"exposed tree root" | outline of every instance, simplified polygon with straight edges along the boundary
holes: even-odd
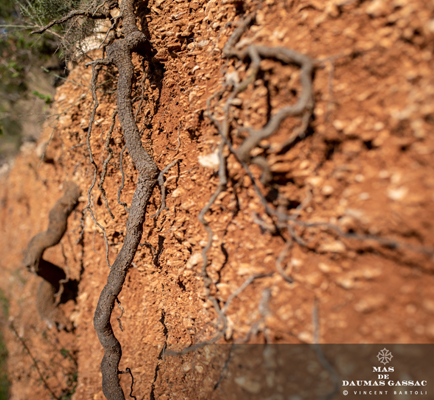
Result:
[[[208,258],[207,254],[212,245],[213,231],[204,217],[221,193],[226,190],[227,182],[227,171],[224,153],[225,146],[230,143],[229,139],[230,129],[230,109],[232,102],[239,93],[247,89],[248,85],[254,81],[259,70],[260,55],[278,59],[287,63],[295,63],[302,66],[302,83],[304,90],[302,95],[295,106],[286,107],[278,112],[262,130],[256,132],[252,130],[249,137],[238,150],[237,155],[243,163],[250,161],[263,167],[266,182],[270,180],[271,175],[267,168],[267,164],[258,159],[250,160],[250,150],[259,143],[262,138],[270,136],[285,118],[306,112],[310,119],[313,106],[311,77],[313,64],[308,57],[284,48],[271,48],[251,45],[245,50],[235,50],[235,46],[244,32],[254,19],[254,14],[250,14],[247,18],[240,22],[239,26],[231,36],[224,48],[223,53],[224,57],[237,57],[242,60],[248,57],[252,59],[252,65],[246,78],[240,83],[235,86],[223,108],[224,116],[221,122],[210,113],[210,103],[214,98],[219,97],[224,93],[225,89],[219,91],[209,98],[207,104],[208,116],[216,126],[223,139],[220,143],[218,151],[219,161],[219,184],[208,202],[199,214],[199,220],[203,225],[207,233],[208,238],[207,243],[202,252],[203,261],[202,266],[202,276],[207,297],[213,306],[218,316],[217,324],[223,324],[217,327],[217,332],[213,338],[186,348],[179,352],[168,350],[167,355],[178,355],[186,353],[216,342],[224,335],[227,327],[227,319],[217,300],[211,293],[210,289],[212,282],[207,272]]]
[[[261,183],[268,186],[272,180],[271,170],[265,157],[251,157],[250,152],[260,141],[273,135],[287,117],[300,117],[301,124],[274,152],[285,152],[300,139],[304,139],[313,111],[313,94],[312,75],[316,63],[307,56],[282,47],[271,48],[252,44],[241,50],[236,46],[242,35],[255,18],[254,12],[240,22],[224,48],[223,55],[228,58],[235,58],[241,61],[250,60],[250,67],[241,83],[229,82],[223,88],[212,95],[207,101],[207,115],[215,125],[222,139],[219,146],[219,182],[217,188],[199,215],[199,221],[204,225],[208,239],[203,251],[202,277],[208,300],[212,303],[217,314],[217,331],[211,339],[191,346],[180,351],[166,350],[167,355],[181,355],[216,342],[224,335],[227,325],[226,313],[233,298],[238,295],[258,277],[271,276],[275,274],[252,276],[238,289],[229,296],[223,309],[211,293],[211,280],[207,272],[209,259],[207,254],[212,245],[213,231],[205,217],[219,195],[226,190],[227,181],[226,162],[223,152],[225,145],[239,162],[251,180],[255,191],[266,212],[273,220],[273,226],[265,225],[257,214],[253,220],[264,229],[279,233],[285,241],[283,249],[276,260],[276,270],[287,283],[291,284],[294,280],[283,267],[284,260],[295,242],[304,247],[309,247],[297,231],[297,229],[322,228],[332,232],[342,239],[354,239],[360,241],[372,241],[392,249],[403,248],[430,255],[434,255],[434,249],[411,245],[393,239],[355,233],[346,233],[339,226],[327,223],[306,221],[298,219],[302,210],[311,200],[310,191],[296,210],[290,214],[286,212],[288,200],[278,194],[279,205],[275,208],[265,198],[257,181],[250,169],[249,164],[257,164],[262,170]],[[230,109],[236,96],[254,82],[260,69],[261,57],[275,59],[285,64],[295,64],[301,68],[300,80],[302,91],[295,105],[284,107],[271,116],[262,129],[241,128],[248,132],[248,136],[236,150],[231,141],[231,118]],[[223,116],[219,120],[210,110],[212,101],[221,99],[227,90],[231,91],[223,106]],[[256,334],[261,323],[265,323],[265,314],[260,312],[263,318],[252,326],[249,335]]]
[[[43,254],[47,248],[51,247],[59,243],[67,228],[67,221],[68,217],[78,202],[80,192],[78,186],[72,182],[65,182],[65,194],[60,198],[51,210],[49,214],[49,224],[47,230],[39,233],[31,239],[26,250],[23,262],[24,266],[32,272],[38,275],[44,279],[41,284],[38,290],[37,301],[37,308],[40,315],[49,325],[57,323],[64,327],[70,328],[70,325],[62,313],[57,309],[56,292],[59,294],[62,286],[62,292],[69,296],[74,297],[76,293],[76,281],[70,281],[67,283],[67,276],[64,270],[53,264],[42,259]]]
[[[281,196],[276,207],[269,203],[263,194],[260,186],[250,169],[251,164],[258,165],[262,169],[261,183],[270,186],[273,177],[266,157],[251,156],[251,151],[264,139],[274,134],[287,117],[297,117],[301,121],[297,129],[274,151],[283,152],[305,137],[314,108],[312,78],[315,62],[307,56],[285,48],[250,45],[243,49],[237,47],[238,41],[256,17],[252,13],[240,23],[223,50],[224,57],[236,59],[243,62],[250,59],[250,69],[241,83],[229,83],[208,100],[208,116],[216,126],[221,139],[218,150],[219,164],[219,182],[217,188],[199,214],[199,219],[207,234],[207,242],[202,252],[203,260],[201,271],[207,299],[212,304],[217,315],[216,330],[212,338],[177,352],[163,348],[160,355],[178,355],[193,351],[218,341],[226,334],[228,323],[227,313],[231,302],[256,280],[272,276],[279,273],[289,285],[294,281],[289,271],[285,271],[284,261],[295,242],[302,246],[309,247],[303,239],[303,232],[310,228],[323,228],[344,239],[371,240],[391,248],[403,247],[433,255],[433,249],[418,248],[390,239],[375,236],[343,232],[339,226],[320,222],[303,221],[299,219],[301,211],[310,201],[310,192],[292,215],[287,213],[288,200]],[[124,37],[107,47],[107,58],[92,62],[92,86],[93,102],[87,139],[90,160],[94,168],[93,181],[88,192],[88,202],[83,212],[89,211],[95,223],[103,232],[106,243],[107,262],[109,266],[107,238],[104,229],[97,221],[92,209],[92,193],[97,177],[97,166],[93,158],[90,143],[90,137],[98,101],[96,94],[96,82],[100,65],[115,64],[119,73],[117,100],[119,118],[126,142],[120,154],[120,164],[122,179],[116,200],[129,213],[124,243],[111,269],[106,285],[101,293],[94,318],[94,325],[99,339],[104,349],[104,357],[101,364],[104,396],[108,399],[125,399],[124,394],[119,383],[119,374],[132,372],[128,369],[119,372],[119,364],[122,353],[120,344],[114,335],[110,319],[116,301],[121,310],[121,315],[117,319],[122,330],[121,319],[123,312],[118,297],[141,240],[147,205],[157,181],[161,189],[161,206],[152,217],[157,217],[165,208],[165,189],[164,174],[180,160],[175,160],[160,172],[152,158],[143,146],[137,123],[137,116],[141,109],[144,97],[143,78],[141,99],[135,113],[132,106],[132,81],[134,70],[131,58],[131,52],[143,52],[147,44],[145,36],[136,27],[133,5],[135,0],[123,0],[121,18]],[[254,220],[261,228],[279,234],[284,241],[283,249],[276,260],[276,270],[267,274],[253,274],[240,287],[230,294],[224,305],[219,303],[212,290],[213,282],[208,272],[209,254],[212,245],[214,233],[206,216],[218,197],[227,189],[228,177],[225,152],[226,148],[233,154],[250,178],[255,191],[266,212],[272,218],[273,226],[267,224],[255,213]],[[261,58],[275,59],[285,65],[295,65],[300,68],[301,93],[295,105],[284,107],[272,115],[262,129],[244,128],[249,135],[237,149],[231,142],[231,108],[236,97],[258,78]],[[123,157],[126,147],[138,172],[137,186],[130,209],[119,199],[124,185]],[[258,307],[260,318],[251,326],[245,341],[262,330],[268,342],[266,318],[269,314],[268,305],[271,298],[271,288],[264,288]],[[103,164],[99,188],[111,216],[103,186],[104,180],[112,153],[108,145],[115,119],[107,136],[105,149],[110,153]],[[217,97],[219,102],[228,90],[228,97],[223,108],[223,117],[220,121],[210,110],[211,102]],[[314,313],[314,341],[319,343],[318,316],[315,308]],[[98,19],[99,14],[82,14],[70,15],[46,27],[80,15]],[[161,250],[157,251],[149,243],[144,243],[152,251],[156,267]],[[179,127],[178,132],[178,147],[169,150],[178,151],[180,144]],[[119,22],[117,16],[110,30]],[[318,350],[318,358],[325,356]],[[164,326],[164,312],[161,320]],[[326,362],[321,363],[328,370]]]
[[[137,400],[136,396],[133,395],[134,383],[134,377],[130,368],[126,368],[126,370],[124,371],[119,371],[119,374],[126,374],[128,373],[130,375],[131,379],[130,392],[129,397],[135,400]]]
[[[111,44],[107,50],[106,63],[112,63],[117,67],[119,74],[117,97],[118,113],[128,151],[139,174],[137,186],[129,212],[125,239],[121,250],[112,266],[106,285],[101,293],[95,313],[94,324],[98,337],[104,349],[105,354],[101,364],[101,370],[103,378],[103,393],[108,400],[125,398],[119,382],[118,376],[119,372],[118,367],[122,353],[120,344],[114,335],[110,321],[110,317],[116,300],[122,288],[128,269],[131,265],[142,235],[147,204],[157,181],[158,167],[142,145],[140,135],[135,120],[131,103],[132,80],[134,69],[131,59],[131,52],[140,50],[146,42],[145,36],[136,28],[133,4],[134,0],[124,0],[122,6],[124,38]]]
[[[124,184],[124,176],[122,168],[122,157],[125,147],[121,153],[122,184],[118,192],[118,202],[129,212],[124,243],[112,266],[106,285],[102,290],[94,316],[94,325],[99,339],[104,349],[104,355],[101,365],[103,393],[108,400],[117,400],[125,398],[119,383],[118,375],[122,373],[118,368],[122,353],[120,344],[114,335],[110,321],[110,317],[115,303],[122,288],[128,269],[132,263],[142,235],[147,205],[157,181],[158,167],[142,145],[139,131],[134,116],[131,97],[134,68],[131,57],[131,52],[143,52],[146,48],[147,40],[143,33],[136,26],[134,10],[134,0],[123,0],[121,8],[124,38],[113,43],[107,47],[107,57],[87,64],[92,66],[92,81],[93,107],[90,117],[87,139],[87,144],[90,160],[94,168],[94,177],[88,192],[88,202],[84,210],[89,212],[96,225],[102,230],[105,239],[107,262],[110,266],[108,258],[108,244],[105,230],[97,221],[93,213],[91,192],[96,182],[97,172],[97,166],[93,158],[90,143],[90,137],[98,101],[96,94],[96,83],[99,66],[112,64],[117,67],[119,75],[117,90],[117,111],[128,151],[138,172],[138,180],[131,206],[128,210],[125,203],[120,202],[120,194]],[[99,13],[97,9],[93,12],[78,10],[72,12],[60,20],[54,21],[34,33],[41,33],[55,24],[60,24],[79,16],[91,18],[108,18],[108,12]],[[100,189],[104,195],[102,185],[108,160],[105,161],[101,178]],[[117,1],[109,1],[107,7],[111,8]],[[111,28],[117,23],[117,18]]]
[[[35,273],[39,273],[39,264],[45,250],[59,243],[67,227],[67,218],[75,207],[78,201],[79,193],[79,188],[74,182],[65,182],[65,194],[60,198],[52,209],[49,214],[49,224],[47,230],[36,235],[32,238],[28,245],[23,263],[29,270]]]
[[[282,146],[285,147],[294,142],[297,137],[304,135],[313,110],[313,97],[312,76],[314,64],[310,58],[293,50],[281,47],[270,47],[255,45],[250,45],[246,48],[242,50],[238,50],[235,46],[248,27],[254,20],[255,14],[253,13],[241,22],[239,26],[234,32],[223,49],[223,55],[227,58],[236,58],[240,60],[250,59],[252,63],[250,76],[234,88],[233,95],[245,90],[250,83],[255,80],[260,67],[261,57],[276,59],[284,63],[298,65],[301,69],[300,81],[302,86],[302,92],[296,104],[284,107],[271,117],[267,124],[261,130],[255,130],[252,128],[243,128],[249,133],[248,137],[237,150],[237,155],[242,161],[260,166],[263,171],[262,181],[265,183],[271,182],[271,172],[268,166],[266,159],[262,157],[250,157],[250,151],[259,144],[260,141],[270,136],[276,132],[283,120],[289,117],[303,115],[301,129],[297,130],[296,134],[287,139]],[[225,106],[231,106],[228,101]]]

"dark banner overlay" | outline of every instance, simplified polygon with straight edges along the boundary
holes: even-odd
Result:
[[[167,379],[174,375],[182,374],[185,385],[179,398],[229,399],[294,400],[329,399],[394,399],[399,400],[422,399],[434,399],[434,345],[428,344],[414,345],[396,344],[326,345],[243,345],[209,345],[183,355],[175,355],[170,349],[163,355],[159,370]]]

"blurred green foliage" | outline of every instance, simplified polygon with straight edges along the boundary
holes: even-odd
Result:
[[[7,400],[9,397],[9,388],[10,384],[7,377],[7,373],[6,364],[8,352],[4,341],[2,332],[0,330],[0,400]],[[0,304],[1,326],[3,330],[9,315],[9,303],[3,292],[0,289]]]
[[[42,12],[43,5],[40,1],[28,0],[1,0],[0,11],[0,163],[18,150],[22,140],[22,114],[26,113],[23,109],[23,101],[34,99],[35,95],[43,100],[46,104],[50,104],[52,100],[50,95],[35,93],[30,87],[29,74],[48,62],[59,47],[61,39],[55,35],[30,35],[31,28],[35,25],[35,17],[39,22],[49,21],[52,15],[56,15],[55,10]],[[24,15],[30,8],[40,13],[32,19]],[[66,7],[57,7],[57,12],[62,12]],[[61,4],[68,4],[68,1],[57,2]],[[51,81],[51,76],[46,78]]]
[[[65,15],[72,10],[78,8],[80,4],[80,0],[15,0],[19,5],[23,17],[35,25],[43,26],[52,20],[57,19]]]
[[[84,9],[91,12],[97,12],[107,2],[103,0],[0,0],[0,165],[13,153],[17,152],[23,138],[23,116],[35,111],[24,110],[23,100],[31,101],[35,96],[41,99],[48,105],[52,102],[51,95],[43,93],[47,90],[34,84],[29,77],[33,74],[34,80],[41,82],[40,67],[44,66],[49,63],[53,69],[58,69],[60,75],[65,74],[65,60],[79,58],[87,50],[81,46],[85,38],[93,33],[95,25],[94,21],[85,18],[75,17],[60,25],[54,25],[42,35],[30,35],[32,31],[44,26],[54,19],[59,19],[75,9]],[[57,66],[53,66],[53,53],[58,56]],[[47,75],[46,80],[53,83],[52,77]],[[40,110],[36,111],[43,114],[45,110]],[[36,135],[32,133],[33,140]]]
[[[59,45],[59,38],[47,35],[43,36],[31,36],[29,30],[24,27],[29,23],[23,17],[22,12],[28,12],[29,6],[34,7],[31,1],[27,1],[27,7],[13,0],[2,0],[0,16],[0,92],[5,93],[10,101],[15,100],[27,90],[26,78],[26,74],[35,62],[47,60],[55,52]],[[34,17],[43,22],[43,14]],[[46,20],[48,20],[51,13],[47,13]]]
[[[49,105],[50,104],[53,102],[53,99],[51,95],[50,94],[46,95],[43,94],[38,92],[39,91],[34,90],[33,92],[32,90],[32,94],[37,97],[43,100],[44,100],[45,104]]]

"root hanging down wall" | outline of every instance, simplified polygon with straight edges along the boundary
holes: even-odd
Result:
[[[434,7],[420,0],[409,4],[392,0],[367,2],[303,1],[152,1],[135,1],[136,26],[150,41],[150,47],[132,54],[131,118],[137,122],[136,137],[162,173],[152,177],[164,182],[164,192],[157,183],[149,199],[140,242],[111,316],[111,326],[122,347],[119,371],[130,369],[134,378],[133,394],[137,399],[268,398],[280,383],[277,372],[272,387],[265,385],[260,368],[236,369],[238,358],[245,357],[243,343],[430,343],[434,342],[433,253],[434,170],[432,130],[434,110],[430,18]],[[26,144],[9,172],[0,176],[0,224],[9,239],[0,244],[4,277],[1,289],[10,300],[9,317],[16,331],[5,329],[12,398],[51,398],[17,335],[25,341],[38,365],[43,366],[48,387],[59,398],[68,393],[78,399],[103,399],[99,365],[104,353],[91,323],[101,290],[128,240],[128,220],[134,212],[133,195],[143,178],[124,125],[126,112],[116,102],[124,90],[119,66],[93,65],[98,74],[92,83],[92,66],[78,65],[58,91],[50,119],[37,145]],[[70,279],[80,281],[77,299],[58,306],[74,326],[73,332],[57,331],[36,318],[35,297],[39,281],[22,267],[22,253],[31,237],[47,228],[48,214],[70,179],[80,187],[79,204],[68,219],[68,228],[59,245],[46,250],[44,260],[63,267]],[[332,394],[337,371],[327,370],[313,350],[308,357],[323,378],[315,390]],[[309,398],[310,377],[303,380],[289,365],[286,375],[307,386],[284,386],[285,391]],[[251,355],[272,369],[272,356],[259,347],[250,347]],[[131,374],[118,375],[125,398],[131,393]],[[98,50],[87,54],[93,60],[113,57]],[[119,32],[129,24],[119,22]]]

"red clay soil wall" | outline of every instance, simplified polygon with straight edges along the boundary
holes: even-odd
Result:
[[[265,155],[273,173],[272,186],[259,187],[272,208],[278,207],[277,191],[286,199],[286,212],[293,215],[302,204],[298,221],[332,224],[344,232],[360,236],[350,239],[324,225],[308,227],[293,223],[293,229],[305,244],[294,242],[286,255],[282,253],[289,238],[266,213],[245,170],[227,150],[228,186],[205,216],[213,232],[212,248],[208,251],[211,292],[222,308],[230,296],[254,274],[268,275],[252,280],[231,302],[226,311],[228,327],[218,343],[312,343],[318,333],[320,343],[434,343],[433,249],[434,193],[434,77],[433,72],[434,4],[421,0],[338,1],[334,0],[265,0],[257,12],[256,21],[244,34],[239,45],[283,46],[310,56],[316,64],[313,80],[315,106],[307,135],[285,152],[278,148],[300,123],[300,118],[287,118],[274,135],[263,141],[252,153]],[[221,373],[213,368],[210,356],[225,359],[227,353],[181,357],[160,356],[163,348],[178,350],[214,337],[218,330],[216,313],[206,293],[201,275],[202,253],[208,235],[197,217],[218,185],[216,150],[221,138],[207,114],[207,99],[224,87],[226,91],[211,102],[210,111],[222,119],[223,106],[230,93],[230,81],[245,78],[249,63],[222,58],[222,49],[240,20],[256,9],[258,2],[222,0],[138,1],[139,23],[157,52],[152,63],[134,55],[136,78],[132,95],[144,146],[150,151],[161,170],[176,159],[180,162],[166,174],[166,209],[156,218],[150,217],[160,208],[161,196],[157,187],[149,207],[142,242],[150,243],[139,248],[119,299],[124,309],[121,332],[116,318],[121,312],[115,307],[112,324],[124,350],[120,369],[130,368],[135,376],[134,394],[141,399],[249,398],[253,386],[240,379],[224,398],[211,381]],[[86,213],[81,241],[81,215],[94,174],[85,142],[92,97],[90,90],[91,71],[79,63],[57,92],[52,114],[36,146],[25,145],[10,171],[0,176],[1,288],[10,301],[9,319],[4,328],[9,357],[8,374],[11,384],[11,399],[51,398],[23,344],[24,340],[50,388],[59,398],[75,389],[74,400],[102,399],[100,363],[103,353],[92,325],[94,309],[109,272],[102,232]],[[79,184],[82,194],[78,208],[70,215],[68,229],[60,244],[48,250],[43,258],[66,269],[71,279],[80,279],[78,299],[60,306],[73,323],[74,332],[51,330],[36,312],[36,291],[40,280],[21,267],[22,254],[31,236],[47,228],[48,212],[62,194],[62,183],[70,179]],[[110,216],[98,186],[108,150],[104,148],[116,103],[116,69],[102,70],[98,82],[99,105],[90,143],[99,174],[92,192],[94,215],[107,234],[110,263],[114,261],[125,237],[126,210],[116,201],[121,183],[120,157],[124,142],[118,119],[109,144],[112,152],[103,186],[114,218]],[[260,127],[284,105],[295,103],[301,90],[298,68],[265,58],[255,81],[232,102],[230,121],[235,148],[247,134],[241,127]],[[122,161],[126,182],[119,199],[130,205],[137,175],[126,150]],[[295,280],[290,285],[275,269],[280,254],[282,269]],[[396,246],[386,246],[365,235],[391,239]],[[120,380],[129,394],[130,376],[125,373]],[[260,169],[252,167],[253,175],[259,180]],[[39,161],[49,140],[43,162]]]

